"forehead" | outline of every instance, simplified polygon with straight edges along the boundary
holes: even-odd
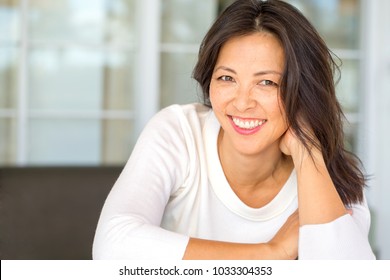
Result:
[[[273,34],[266,32],[257,32],[249,35],[233,37],[224,43],[221,47],[215,67],[220,66],[220,64],[233,64],[237,66],[248,67],[265,67],[278,68],[277,70],[283,69],[284,65],[284,52],[281,44],[278,38]]]

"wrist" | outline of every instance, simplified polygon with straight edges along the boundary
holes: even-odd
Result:
[[[284,247],[273,242],[269,242],[267,243],[259,244],[263,246],[263,247],[261,251],[264,255],[263,254],[263,258],[266,257],[266,259],[273,260],[293,260],[296,258],[292,256],[284,249]]]
[[[292,159],[295,167],[299,167],[308,160],[311,161],[316,164],[319,163],[323,162],[323,158],[322,153],[319,149],[313,146],[307,147],[309,148],[306,147],[302,144],[301,144],[295,148],[291,154]]]

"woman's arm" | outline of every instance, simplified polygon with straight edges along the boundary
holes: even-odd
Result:
[[[177,190],[185,179],[189,159],[186,144],[185,137],[181,128],[177,108],[172,107],[160,111],[147,125],[140,136],[126,165],[107,198],[101,213],[96,232],[93,247],[93,259],[182,259],[189,237],[187,236],[166,230],[160,227],[163,215],[171,194]]]
[[[267,243],[251,244],[230,243],[191,238],[188,244],[185,252],[184,259],[237,259],[255,260],[266,259],[281,260],[296,259],[298,252],[298,234],[299,222],[298,213],[296,210],[288,219],[272,240]]]
[[[370,221],[368,208],[365,202],[361,205],[354,205],[352,209],[352,216],[346,209],[333,183],[324,161],[321,151],[313,147],[310,154],[303,144],[295,137],[294,133],[289,130],[281,142],[280,147],[283,153],[292,156],[297,174],[298,186],[299,220],[300,220],[299,255],[300,259],[375,259],[368,240],[368,232]]]
[[[326,166],[321,152],[317,149],[313,148],[310,155],[302,144],[294,149],[291,155],[293,160],[297,175],[299,212],[300,218],[300,225],[318,224],[322,224],[330,222],[348,213],[334,185]]]
[[[309,152],[302,142],[297,138],[290,128],[281,140],[280,147],[283,153],[291,156],[297,173],[298,189],[298,197],[300,221],[300,226],[311,224],[321,224],[330,222],[346,214],[346,209],[333,183],[320,150],[313,146]]]

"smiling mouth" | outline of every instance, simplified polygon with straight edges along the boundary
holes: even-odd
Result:
[[[236,117],[230,116],[230,117],[235,125],[240,128],[243,129],[252,130],[264,124],[264,123],[268,121],[265,119],[243,119]]]

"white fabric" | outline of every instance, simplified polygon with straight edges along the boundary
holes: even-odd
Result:
[[[93,248],[93,259],[182,259],[190,237],[246,243],[265,242],[269,241],[292,213],[298,208],[296,172],[294,170],[285,185],[274,199],[264,207],[256,209],[247,206],[234,194],[225,177],[217,154],[217,138],[220,126],[212,110],[200,104],[181,105],[173,105],[159,112],[149,123],[141,135],[129,160],[110,193],[103,208],[96,232]],[[353,216],[346,215],[328,224],[304,226],[300,228],[299,248],[299,259],[375,259],[367,238],[370,224],[370,214],[366,204],[353,206]]]

